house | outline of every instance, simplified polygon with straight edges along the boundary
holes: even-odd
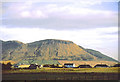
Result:
[[[29,67],[29,69],[37,69],[38,67],[39,66],[35,64],[31,64]]]
[[[65,63],[64,66],[68,68],[74,68],[75,66],[75,64],[73,63]]]
[[[29,68],[30,65],[19,65],[18,67],[16,66],[18,68]]]
[[[63,65],[60,64],[58,67],[59,68],[63,68]]]
[[[108,65],[104,64],[98,64],[93,67],[95,68],[101,68],[110,67]]]
[[[39,65],[39,68],[43,68],[43,65]]]
[[[92,66],[85,64],[87,65],[79,65],[78,68],[92,68]]]

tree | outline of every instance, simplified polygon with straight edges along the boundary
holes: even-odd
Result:
[[[2,66],[2,70],[10,70],[12,65],[10,62],[6,64],[3,63]]]
[[[11,69],[12,65],[10,62],[8,63],[7,63],[6,67],[7,69]]]

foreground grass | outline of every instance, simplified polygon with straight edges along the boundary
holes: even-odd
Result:
[[[34,73],[47,72],[53,72],[53,73],[55,72],[60,73],[58,72],[63,73],[81,73],[85,72],[88,73],[92,72],[101,73],[118,73],[119,72],[120,74],[120,68],[116,67],[112,67],[110,68],[48,68],[34,69],[25,69],[15,70],[3,71],[3,73]]]

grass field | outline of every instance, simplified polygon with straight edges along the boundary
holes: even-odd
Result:
[[[46,72],[54,72],[67,73],[67,72],[74,73],[81,73],[85,72],[88,73],[92,72],[101,73],[120,73],[120,68],[116,67],[112,67],[110,68],[48,68],[34,69],[23,69],[15,70],[3,71],[3,73],[33,73]]]
[[[116,67],[112,67],[110,68],[49,68],[33,69],[21,69],[17,70],[3,71],[2,75],[2,79],[5,80],[118,80],[120,77],[119,78],[120,74],[120,68]]]
[[[28,69],[24,70],[26,69],[18,70],[7,71],[7,72],[2,74],[2,79],[5,80],[118,80],[120,77],[120,73],[118,73],[118,68],[79,68],[77,69],[73,68],[75,69],[69,68],[47,68],[43,69],[39,69],[35,70],[37,69],[31,70]]]

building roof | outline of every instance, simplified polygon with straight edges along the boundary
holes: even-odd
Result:
[[[66,63],[63,65],[73,65],[75,63]]]
[[[95,65],[95,67],[98,66],[104,67],[108,67],[108,65],[104,64],[99,64]]]
[[[80,65],[77,67],[84,68],[92,68],[92,66],[91,66],[87,64],[88,65]]]

